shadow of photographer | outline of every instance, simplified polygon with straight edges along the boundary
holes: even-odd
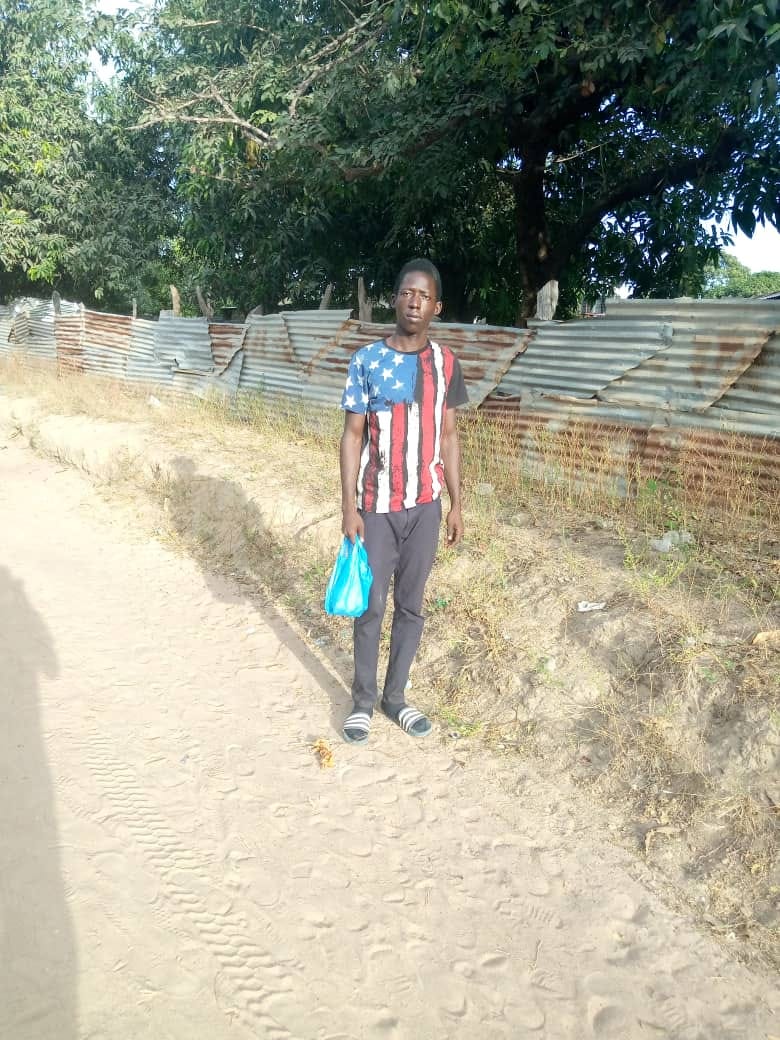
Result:
[[[39,698],[40,677],[57,678],[58,662],[50,631],[29,600],[23,585],[7,567],[0,565],[0,690],[3,696],[4,719],[0,728],[0,1008],[0,1035],[6,1040],[78,1040],[77,989],[78,970],[72,920],[67,904],[60,855],[60,845],[50,770],[41,725]]]

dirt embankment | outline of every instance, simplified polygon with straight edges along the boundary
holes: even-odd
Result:
[[[466,460],[467,541],[457,553],[442,551],[429,587],[425,644],[412,676],[415,702],[436,716],[440,740],[454,746],[460,759],[479,757],[510,789],[517,755],[547,779],[558,777],[561,797],[574,797],[610,841],[631,850],[638,870],[674,904],[686,907],[739,955],[763,968],[780,965],[780,781],[780,612],[778,608],[778,531],[766,528],[727,552],[714,527],[709,542],[703,524],[692,541],[664,554],[651,549],[648,534],[625,518],[554,508],[542,497],[506,504],[492,484],[471,478]],[[319,604],[339,536],[334,429],[325,423],[315,436],[290,421],[242,424],[212,409],[127,398],[94,406],[80,396],[77,415],[53,414],[54,401],[0,397],[0,420],[40,451],[86,470],[106,491],[132,502],[141,523],[209,568],[223,571],[257,594],[272,597],[310,645],[346,683],[349,677],[350,625],[325,617]],[[105,420],[108,408],[124,420]]]

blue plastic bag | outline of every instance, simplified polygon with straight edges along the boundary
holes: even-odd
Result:
[[[325,610],[329,615],[352,617],[359,617],[366,611],[373,577],[364,545],[358,534],[353,544],[347,537],[344,538],[326,589],[324,605]]]

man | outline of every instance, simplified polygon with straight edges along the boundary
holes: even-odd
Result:
[[[446,523],[448,545],[455,546],[463,536],[460,478],[460,452],[455,409],[468,401],[460,365],[451,350],[428,340],[429,324],[442,309],[440,272],[427,260],[415,259],[406,264],[398,274],[392,299],[396,315],[395,331],[387,339],[360,348],[351,359],[341,406],[346,414],[340,449],[343,532],[353,543],[357,534],[363,539],[374,577],[367,611],[354,622],[354,651],[353,710],[343,725],[344,739],[358,744],[367,741],[374,707],[378,697],[377,674],[380,633],[391,577],[394,581],[394,609],[388,665],[380,708],[407,733],[418,738],[431,732],[430,719],[405,701],[405,688],[423,630],[422,605],[425,585],[435,558],[441,523],[441,490],[445,482],[451,503]]]

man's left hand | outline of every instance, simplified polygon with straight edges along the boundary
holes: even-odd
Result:
[[[461,512],[459,508],[454,508],[449,511],[446,519],[447,533],[447,545],[452,548],[459,543],[462,539],[464,531],[463,521]]]

